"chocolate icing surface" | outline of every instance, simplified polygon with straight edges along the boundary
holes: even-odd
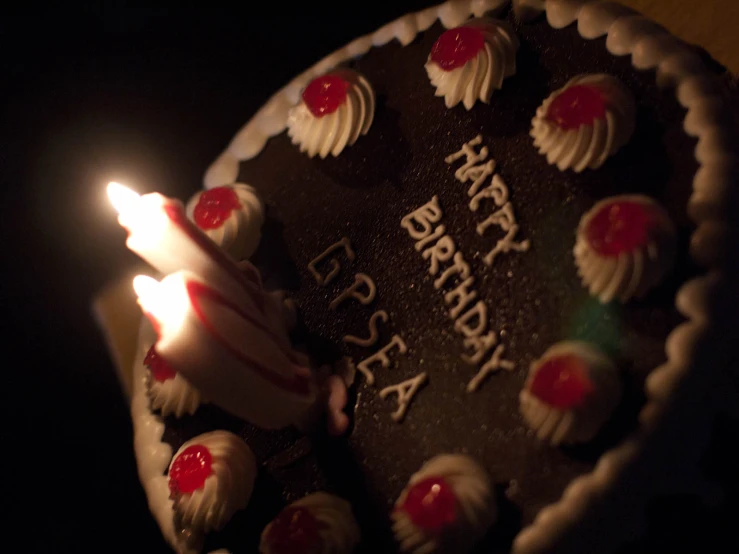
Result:
[[[375,367],[376,387],[366,386],[360,374],[352,391],[353,427],[347,439],[308,438],[291,429],[278,432],[261,431],[208,405],[181,419],[168,417],[164,439],[176,449],[187,439],[214,428],[228,429],[243,435],[262,465],[251,504],[221,531],[207,538],[206,548],[228,547],[232,552],[255,552],[260,531],[284,504],[315,490],[328,490],[351,500],[364,535],[363,552],[395,552],[386,514],[412,473],[436,453],[467,452],[485,465],[498,489],[503,515],[479,551],[506,552],[514,535],[544,506],[557,500],[570,480],[591,469],[597,457],[635,427],[645,376],[664,360],[665,336],[682,320],[673,305],[678,285],[697,272],[687,256],[687,237],[692,229],[685,210],[697,165],[693,155],[695,141],[682,131],[684,113],[671,92],[658,89],[652,72],[635,71],[628,57],[616,58],[606,51],[603,39],[583,40],[573,26],[557,31],[541,20],[522,26],[509,16],[521,41],[516,74],[493,94],[490,105],[478,103],[468,112],[460,104],[449,111],[435,94],[423,68],[430,48],[443,29],[438,23],[404,48],[394,41],[350,63],[373,85],[378,105],[370,132],[335,158],[311,159],[300,153],[284,133],[270,140],[258,157],[242,163],[239,179],[259,190],[268,208],[262,242],[253,259],[269,288],[285,288],[300,308],[301,323],[294,340],[322,364],[350,355],[357,364],[399,334],[408,346],[407,354],[390,351],[391,368]],[[572,256],[575,230],[582,214],[601,198],[630,191],[651,195],[663,204],[678,227],[680,240],[677,271],[643,300],[602,306],[581,287]],[[614,358],[623,372],[626,395],[610,423],[592,444],[555,449],[535,439],[518,414],[518,396],[531,362],[555,342],[569,339],[591,340]],[[608,72],[620,78],[634,94],[638,106],[636,131],[631,141],[599,170],[580,173],[560,172],[537,153],[528,134],[531,118],[544,97],[578,73]],[[400,224],[401,218],[437,194],[446,231],[471,267],[479,297],[487,303],[491,329],[497,330],[515,369],[491,375],[475,394],[464,389],[479,368],[462,362],[463,344],[442,296],[458,282],[436,290],[426,261]],[[460,161],[450,166],[443,159],[479,134],[497,165],[496,171],[507,183],[520,228],[518,238],[532,241],[529,252],[500,254],[490,268],[481,259],[505,233],[494,226],[480,237],[475,226],[495,209],[489,199],[474,213],[468,209],[467,185],[453,178]],[[348,237],[357,256],[352,264],[342,258],[342,270],[330,284],[320,287],[308,271],[308,263],[341,237]],[[418,392],[403,423],[394,423],[395,395],[383,400],[376,394],[381,388],[411,378],[425,370],[430,381]],[[351,300],[330,311],[329,304],[362,271],[377,284],[377,299],[367,307]],[[379,325],[380,338],[373,348],[346,344],[341,339],[348,334],[367,337],[369,317],[379,308],[388,311],[389,323]]]

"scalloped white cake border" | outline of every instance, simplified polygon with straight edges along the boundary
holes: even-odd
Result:
[[[591,39],[606,36],[606,48],[615,56],[631,54],[636,69],[656,69],[657,84],[674,86],[678,102],[688,110],[684,123],[685,133],[698,139],[695,156],[700,166],[693,180],[693,193],[686,209],[697,226],[691,238],[690,252],[695,261],[714,269],[721,265],[728,225],[721,217],[731,181],[739,161],[731,149],[731,133],[725,121],[726,106],[720,96],[716,78],[690,48],[652,21],[621,5],[587,0],[548,0],[545,4],[547,22],[556,30],[576,23],[581,37]],[[652,427],[663,411],[672,392],[694,362],[695,347],[705,336],[710,308],[723,281],[721,273],[714,271],[685,283],[677,293],[675,306],[688,319],[669,334],[665,347],[668,360],[649,374],[645,385],[647,400],[642,412],[640,431],[602,455],[591,472],[575,479],[567,486],[560,500],[542,509],[532,523],[518,534],[511,549],[514,554],[544,552],[564,529],[575,525],[597,502],[620,472],[636,458],[644,441],[644,427]],[[440,5],[406,15],[382,27],[373,34],[358,38],[320,61],[275,94],[236,135],[227,148],[205,173],[204,182],[205,189],[236,182],[240,162],[257,156],[269,138],[285,130],[287,110],[298,101],[300,92],[310,79],[349,59],[365,54],[374,46],[381,46],[395,39],[406,46],[438,19],[446,28],[457,26],[471,16],[477,17],[506,6],[509,0],[451,0]],[[146,492],[150,508],[167,541],[179,552],[188,552],[178,541],[172,519],[172,507],[165,473],[172,456],[172,448],[161,440],[164,429],[163,421],[149,409],[143,360],[147,346],[156,339],[153,330],[145,321],[141,327],[133,371],[133,393],[131,410],[134,430],[134,445],[140,479]],[[539,9],[537,3],[529,0],[514,0],[514,8]],[[609,536],[608,541],[618,543],[615,537]]]

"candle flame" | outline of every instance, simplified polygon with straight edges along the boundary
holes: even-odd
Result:
[[[131,189],[117,182],[110,182],[107,187],[107,194],[113,206],[119,214],[130,211],[138,202],[140,198],[140,195]]]
[[[161,324],[179,326],[185,316],[189,304],[187,294],[182,286],[177,286],[182,282],[174,278],[175,274],[159,283],[155,278],[142,275],[137,275],[133,280],[133,287],[137,295],[139,303],[144,313],[148,314]]]

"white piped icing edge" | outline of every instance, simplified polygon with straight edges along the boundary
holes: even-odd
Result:
[[[388,42],[394,37],[405,46],[438,19],[447,29],[459,25],[472,15],[477,17],[506,5],[509,0],[466,0],[452,1],[404,16],[371,34],[356,39],[304,72],[276,93],[237,134],[204,175],[204,187],[209,188],[235,182],[241,162],[259,154],[269,138],[283,131],[288,110],[297,100],[301,90],[309,80],[330,68]],[[576,524],[595,509],[597,502],[621,474],[633,466],[638,452],[644,448],[643,436],[635,436],[602,455],[591,473],[580,477],[569,485],[560,500],[542,509],[532,524],[522,530],[513,542],[512,553],[531,554],[545,551],[554,543],[571,539]],[[694,345],[707,337],[704,322],[711,314],[708,299],[728,286],[719,270],[708,276],[691,279],[682,286],[677,295],[678,310],[690,320],[671,332],[667,362],[650,373],[646,386],[647,402],[643,411],[645,425],[657,421],[666,410],[670,390],[663,384],[683,380],[695,366]],[[715,214],[730,200],[721,183],[730,177],[713,160],[739,165],[733,142],[726,132],[727,124],[723,122],[695,129],[699,142],[701,168],[694,179],[694,191],[688,208],[699,197],[715,208],[690,214],[698,226],[691,239],[691,256],[708,267],[721,267],[725,262],[726,250],[724,246],[727,232],[722,227],[723,217]],[[171,455],[171,448],[160,440],[163,427],[160,419],[149,411],[141,363],[144,353],[139,345],[138,361],[134,368],[134,394],[132,409],[139,476],[146,490],[151,509],[168,541],[176,546],[168,510],[166,479],[162,474]],[[684,46],[667,58],[655,59],[658,83],[672,83],[677,88],[679,101],[690,110],[718,96],[715,86],[694,87],[681,95],[681,90],[689,82],[716,82],[715,78],[703,64],[694,64],[691,48]],[[552,19],[563,26],[577,21],[579,33],[586,39],[607,35],[614,22],[632,12],[611,3],[593,3],[574,0],[547,0],[544,5],[550,25]],[[638,519],[640,506],[628,503],[617,512],[623,522]],[[698,177],[704,167],[712,167],[719,179],[698,185]],[[643,40],[653,35],[654,29],[634,34],[631,52]],[[642,480],[641,500],[655,490],[653,481]],[[682,437],[673,434],[672,444],[681,449],[687,445]],[[611,534],[607,540],[611,546],[624,537]],[[696,432],[707,434],[709,426],[696,427]],[[157,477],[156,470],[168,450],[164,464]],[[705,151],[710,152],[710,161],[704,158]],[[587,541],[586,535],[578,534],[578,538]],[[592,536],[604,537],[601,531]],[[156,338],[152,333],[148,345]],[[533,7],[535,2],[523,1]]]
[[[207,448],[212,458],[211,473],[200,488],[190,493],[174,494],[173,505],[176,529],[180,529],[183,536],[187,537],[187,541],[198,545],[204,534],[211,531],[220,530],[231,518],[235,512],[246,507],[252,494],[257,471],[256,460],[251,450],[241,438],[228,431],[217,430],[199,435],[184,443],[172,459],[170,470],[180,454],[192,445],[199,445]]]
[[[575,261],[583,284],[591,294],[604,304],[616,299],[623,303],[633,298],[641,298],[653,288],[662,282],[665,277],[673,268],[677,249],[677,232],[668,214],[657,202],[643,195],[618,195],[601,200],[582,216],[577,231],[574,253]],[[588,240],[586,230],[593,218],[604,209],[617,202],[626,202],[640,205],[649,211],[652,222],[646,244],[629,252],[622,252],[617,256],[606,256],[599,253]]]
[[[556,165],[561,171],[571,169],[578,173],[588,168],[596,169],[603,165],[607,158],[613,155],[630,139],[635,127],[636,109],[633,97],[628,89],[616,78],[606,74],[587,74],[574,77],[544,100],[533,119],[530,134],[539,153],[546,156],[548,163]],[[586,85],[597,89],[602,95],[606,109],[605,118],[597,118],[590,124],[582,124],[576,129],[563,129],[555,122],[548,119],[547,115],[551,104],[560,94],[575,85]]]
[[[345,147],[353,145],[361,135],[366,135],[373,121],[375,106],[375,94],[369,82],[360,74],[351,70],[342,68],[329,73],[341,78],[349,84],[344,102],[334,112],[317,117],[310,110],[303,100],[290,110],[287,117],[287,132],[293,143],[299,146],[301,152],[305,152],[310,157],[318,155],[323,159],[330,154],[335,157],[341,153]]]
[[[621,398],[622,388],[617,368],[611,360],[591,345],[578,341],[563,341],[553,345],[537,360],[531,364],[528,377],[519,397],[521,415],[529,428],[533,430],[539,439],[555,446],[564,443],[580,443],[589,441],[594,437],[609,418]],[[531,385],[541,367],[548,361],[559,356],[574,356],[583,362],[593,389],[580,406],[567,410],[561,409],[551,405],[536,396],[531,390]]]
[[[361,539],[360,529],[355,519],[349,502],[336,496],[323,492],[315,492],[290,504],[288,508],[301,508],[310,512],[320,525],[319,533],[321,540],[320,549],[309,551],[315,554],[350,554],[359,543]],[[262,532],[259,548],[260,554],[272,554],[272,549],[268,539],[273,522],[270,522]]]
[[[217,229],[201,229],[205,234],[233,258],[238,261],[250,258],[258,246],[261,239],[261,228],[264,222],[265,214],[264,205],[255,188],[249,185],[241,183],[222,185],[235,193],[241,208],[233,210],[229,216]],[[193,214],[198,203],[205,191],[200,191],[189,200],[186,207],[187,217],[194,221]]]
[[[174,415],[175,417],[179,418],[186,414],[193,415],[203,401],[199,391],[183,377],[179,372],[173,378],[162,381],[158,381],[154,379],[149,374],[148,381],[148,392],[151,402],[151,409],[160,411],[162,416]]]
[[[430,54],[425,67],[431,83],[436,89],[435,95],[444,98],[446,107],[451,108],[461,102],[468,111],[478,101],[488,104],[494,90],[502,88],[504,79],[515,74],[516,68],[516,53],[519,47],[519,42],[514,30],[507,22],[488,18],[477,18],[465,22],[463,27],[473,27],[482,31],[485,41],[484,46],[477,55],[462,66],[451,70],[445,70],[432,60]]]
[[[391,516],[393,520],[393,532],[402,552],[409,552],[415,554],[430,554],[436,552],[456,552],[460,554],[471,550],[497,518],[497,509],[490,479],[486,471],[474,460],[468,456],[460,454],[440,454],[429,460],[412,476],[397,500]],[[430,534],[416,526],[402,507],[410,488],[423,481],[435,477],[440,477],[452,488],[456,501],[456,522],[438,533]]]

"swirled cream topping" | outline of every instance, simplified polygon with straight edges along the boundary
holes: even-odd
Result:
[[[628,142],[635,128],[635,103],[631,92],[615,77],[605,74],[585,74],[574,77],[563,87],[553,92],[537,110],[530,133],[540,154],[545,155],[549,164],[555,164],[561,171],[571,169],[578,173],[587,168],[596,169]]]
[[[372,87],[364,77],[356,72],[348,69],[338,69],[314,79],[307,85],[302,94],[301,101],[289,111],[287,123],[288,133],[293,143],[299,146],[301,152],[305,152],[310,158],[318,154],[322,159],[329,155],[338,156],[345,147],[353,145],[361,135],[366,135],[373,121],[375,106],[375,96]]]
[[[264,221],[264,206],[255,189],[249,185],[240,183],[218,187],[196,193],[187,204],[187,216],[210,238],[237,261],[251,257],[260,242],[261,236],[261,227]]]
[[[259,550],[260,554],[308,553],[313,554],[350,554],[360,541],[360,531],[348,502],[340,498],[323,492],[316,492],[293,503],[283,510],[262,532]]]
[[[516,53],[519,47],[519,42],[512,27],[506,22],[488,18],[469,19],[463,26],[445,31],[434,44],[425,66],[428,75],[432,85],[436,88],[436,96],[444,97],[446,107],[451,108],[461,101],[467,110],[471,109],[477,100],[488,104],[493,91],[501,88],[504,79],[515,74],[516,68]]]
[[[147,390],[152,410],[159,410],[163,416],[174,415],[179,418],[186,414],[192,415],[203,401],[198,390],[176,371],[156,352],[155,345],[152,345],[145,356],[144,363],[148,369],[147,384]]]
[[[528,378],[519,396],[520,411],[526,424],[535,432],[538,438],[554,445],[587,442],[594,437],[609,418],[620,399],[622,388],[617,369],[611,360],[590,344],[577,341],[565,341],[554,344],[537,360],[531,364]]]
[[[634,297],[641,298],[651,289],[660,283],[673,267],[677,245],[676,230],[669,216],[662,206],[650,198],[642,195],[620,195],[601,200],[582,216],[577,232],[574,250],[575,261],[584,286],[604,304],[616,299],[624,303]]]
[[[251,496],[257,469],[255,458],[251,450],[241,438],[230,432],[218,430],[200,435],[183,444],[173,458],[168,471],[168,482],[174,510],[175,526],[188,535],[197,537],[214,530],[219,530],[227,523],[236,511],[245,508]]]
[[[470,551],[498,517],[489,476],[481,466],[468,456],[455,454],[443,454],[430,459],[412,476],[396,502],[392,514],[394,534],[402,552],[429,554],[435,552],[463,553]]]

